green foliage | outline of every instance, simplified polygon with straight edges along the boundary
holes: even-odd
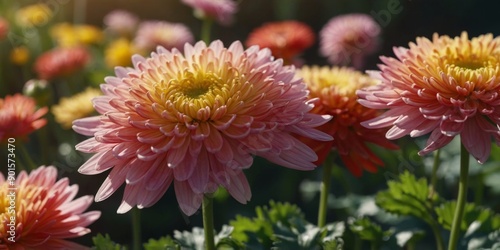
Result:
[[[149,241],[148,242],[144,244],[144,249],[147,250],[179,250],[181,249],[179,245],[169,236],[165,236],[167,237],[162,237],[159,239],[149,239]]]
[[[288,203],[283,203],[270,201],[269,207],[265,206],[261,207],[256,207],[256,217],[250,218],[238,215],[235,220],[229,222],[234,228],[232,235],[234,239],[245,243],[253,249],[268,249],[273,246],[273,242],[277,240],[276,236],[273,234],[279,223],[281,227],[288,228],[292,227],[291,221],[305,223],[304,217],[300,209],[296,205],[292,205]]]
[[[92,238],[92,239],[94,246],[92,249],[99,250],[126,250],[126,247],[120,245],[112,241],[109,235],[107,233],[104,237],[103,235],[99,233],[98,235]]]
[[[414,176],[407,171],[399,176],[399,180],[394,180],[388,181],[388,190],[380,192],[376,196],[376,204],[384,209],[388,212],[400,215],[411,215],[424,220],[431,225],[434,221],[432,210],[435,202],[437,201],[438,197],[437,193],[430,194],[427,180],[423,178],[417,180]]]
[[[369,241],[375,246],[380,246],[384,240],[388,240],[391,235],[393,234],[393,230],[383,231],[381,227],[373,222],[369,219],[365,217],[361,217],[356,219],[352,218],[349,221],[349,227],[352,232],[359,236],[360,239]]]

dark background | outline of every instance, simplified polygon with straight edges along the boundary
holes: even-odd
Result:
[[[226,45],[236,40],[244,41],[253,29],[267,22],[290,19],[299,20],[309,25],[317,34],[328,20],[337,15],[351,13],[365,13],[373,16],[383,28],[382,36],[383,42],[380,52],[370,57],[365,69],[376,69],[379,55],[393,56],[392,46],[406,46],[418,36],[431,37],[434,32],[445,35],[456,36],[466,30],[471,37],[486,33],[500,34],[499,2],[495,1],[449,0],[438,1],[398,0],[239,0],[239,9],[233,24],[229,27],[214,25],[212,39],[221,39]],[[217,230],[234,218],[236,214],[253,215],[255,206],[266,205],[271,200],[295,203],[303,210],[308,220],[314,223],[316,220],[318,197],[308,200],[301,195],[300,186],[304,180],[320,180],[321,168],[308,172],[301,172],[273,165],[264,160],[256,158],[253,167],[246,171],[253,194],[251,201],[247,205],[240,204],[230,197],[220,196],[215,203],[215,225]],[[90,0],[68,1],[60,0],[62,8],[62,19],[93,24],[102,28],[102,18],[113,9],[124,9],[136,14],[143,20],[153,19],[184,23],[191,28],[197,38],[200,30],[200,21],[193,17],[191,9],[177,0]],[[178,207],[172,186],[160,201],[152,207],[141,210],[143,242],[150,238],[158,238],[168,234],[172,235],[174,230],[189,230],[195,226],[202,227],[200,212],[188,218],[183,215]],[[363,195],[371,195],[384,188],[387,173],[398,173],[401,169],[400,161],[395,159],[394,155],[404,155],[404,153],[388,153],[385,157],[387,165],[376,174],[365,173],[359,180],[355,178],[341,166],[336,168],[333,179],[332,193],[338,197],[348,192]],[[116,215],[116,210],[121,202],[123,187],[110,198],[102,202],[93,204],[91,209],[101,210],[103,214],[99,220],[91,225],[92,233],[76,240],[87,245],[91,245],[91,238],[99,232],[109,234],[113,240],[124,245],[129,244],[131,239],[131,214]],[[95,194],[108,172],[95,176],[85,176],[78,174],[75,170],[90,156],[79,154],[68,164],[68,160],[54,159],[45,165],[53,164],[65,170],[62,175],[70,177],[72,183],[77,183],[80,187],[80,195]],[[303,54],[306,64],[327,65],[326,60],[318,54],[318,38],[315,44]],[[328,222],[345,219],[343,211],[331,210],[328,216]],[[415,164],[414,172],[423,175],[423,170]],[[400,140],[401,145],[413,144],[408,140]],[[78,141],[83,141],[85,137],[78,137]],[[75,7],[75,2],[81,3]]]

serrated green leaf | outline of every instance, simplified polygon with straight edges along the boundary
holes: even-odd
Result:
[[[179,250],[181,249],[179,245],[169,236],[165,236],[167,237],[162,237],[158,239],[149,239],[148,243],[143,244],[145,250]]]
[[[499,228],[500,228],[500,215],[493,213],[490,209],[476,206],[474,203],[466,203],[464,210],[463,220],[459,228],[463,231],[467,230],[469,226],[474,222],[481,224],[477,229],[484,232],[490,232]],[[453,217],[456,207],[456,201],[448,201],[435,208],[436,213],[438,217],[439,222],[445,229],[450,230],[452,225]]]
[[[395,181],[395,180],[388,181],[388,190],[379,192],[376,197],[376,204],[390,213],[401,215],[411,215],[424,220],[428,223],[433,223],[433,217],[432,212],[433,202],[437,199],[437,194],[434,194],[433,197],[429,197],[429,190],[427,180],[423,178],[417,180],[414,175],[406,171],[399,176],[399,180]]]
[[[126,248],[112,241],[109,235],[107,233],[104,237],[103,235],[99,233],[98,235],[92,238],[93,243],[94,245],[93,249],[98,250],[125,250]]]
[[[377,245],[381,243],[384,239],[389,237],[392,233],[392,231],[383,231],[381,227],[373,222],[367,217],[362,217],[357,219],[351,218],[348,220],[350,230],[354,233],[358,235],[361,239],[370,241],[376,243]]]
[[[281,249],[321,249],[321,242],[320,244],[321,237],[321,229],[318,227],[310,223],[304,224],[304,221],[300,220],[299,218],[291,219],[290,226],[286,226],[279,222],[276,226],[275,233],[277,240],[274,244],[274,248]]]

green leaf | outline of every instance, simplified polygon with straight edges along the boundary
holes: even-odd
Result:
[[[148,242],[144,244],[144,249],[147,250],[179,250],[181,249],[179,245],[169,236],[165,236],[167,237],[162,237],[159,239],[149,239],[149,241]]]
[[[473,231],[490,232],[499,228],[500,228],[500,215],[493,213],[490,209],[482,207],[477,206],[473,203],[466,203],[464,210],[463,220],[459,228],[463,231],[467,230],[473,222],[480,223],[478,228]],[[439,222],[445,229],[450,230],[452,225],[453,217],[456,207],[456,201],[449,201],[444,203],[440,206],[435,209]]]
[[[380,245],[384,239],[388,239],[393,233],[391,230],[383,231],[381,227],[373,222],[367,217],[363,217],[355,219],[351,217],[348,222],[350,230],[357,235],[363,240],[371,241],[377,245]]]
[[[235,220],[229,222],[234,229],[231,235],[234,239],[245,243],[247,247],[251,247],[253,249],[269,249],[273,246],[273,242],[277,239],[274,233],[278,224],[282,225],[282,227],[289,228],[291,227],[290,220],[299,220],[305,222],[304,216],[299,208],[295,205],[271,201],[270,202],[269,206],[256,207],[256,217],[250,218],[238,215]]]
[[[275,247],[279,249],[320,249],[321,247],[320,241],[321,237],[321,229],[318,227],[299,218],[295,217],[289,221],[289,225],[285,225],[280,222],[277,223],[275,233],[277,240],[274,244]]]
[[[91,249],[100,250],[125,250],[126,248],[127,247],[123,247],[116,243],[112,241],[109,235],[107,233],[104,237],[103,235],[99,233],[98,235],[92,238],[93,244],[94,242],[94,247]]]
[[[195,227],[194,227],[191,232],[187,231],[179,232],[181,231],[174,231],[174,237],[178,242],[182,248],[183,249],[187,248],[188,249],[198,250],[198,249],[202,250],[204,247],[204,232],[203,228]]]
[[[376,204],[391,213],[402,215],[411,215],[424,220],[431,225],[434,221],[432,211],[433,204],[438,198],[436,192],[430,198],[427,180],[423,178],[417,180],[414,175],[406,171],[399,176],[399,180],[395,181],[395,180],[388,181],[388,190],[379,192],[376,197]]]

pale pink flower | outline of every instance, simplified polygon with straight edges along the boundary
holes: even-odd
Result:
[[[356,68],[362,68],[366,56],[375,52],[379,47],[379,36],[381,31],[380,27],[371,16],[364,14],[345,14],[333,18],[324,26],[320,32],[320,53],[327,58],[331,64],[340,65],[351,65]]]
[[[135,33],[138,24],[140,20],[137,16],[130,12],[125,10],[113,10],[106,15],[103,19],[103,22],[107,30],[111,31],[111,32],[119,35],[128,37]]]
[[[193,8],[195,16],[201,19],[209,18],[215,20],[219,23],[223,25],[230,25],[233,21],[233,17],[237,10],[237,4],[232,0],[182,0],[183,3]]]
[[[7,140],[9,138],[14,138],[19,139],[24,138],[34,131],[46,125],[47,120],[42,118],[48,111],[48,107],[37,108],[35,101],[33,98],[19,94],[16,94],[12,96],[7,96],[3,99],[0,98],[0,142]]]
[[[188,27],[183,24],[179,23],[173,23],[162,21],[145,21],[140,24],[134,40],[134,44],[138,49],[143,50],[147,52],[153,51],[157,46],[161,46],[167,49],[173,49],[171,48],[181,49],[185,43],[191,43],[194,41],[194,37]]]
[[[370,72],[373,76],[383,80],[381,84],[357,92],[362,105],[376,109],[388,109],[383,115],[367,121],[362,124],[371,128],[391,127],[386,134],[387,139],[397,139],[406,135],[417,137],[430,133],[426,147],[418,153],[423,155],[447,145],[455,136],[460,135],[461,141],[467,150],[482,164],[488,159],[491,147],[491,137],[500,145],[500,69],[497,65],[500,61],[500,38],[495,38],[490,34],[469,39],[467,33],[463,32],[461,36],[453,38],[434,34],[431,40],[421,37],[417,38],[415,43],[410,43],[409,48],[397,47],[393,49],[397,58],[382,57],[381,72]]]
[[[69,178],[63,178],[57,181],[57,168],[50,166],[41,166],[28,174],[23,170],[17,175],[10,171],[6,177],[0,172],[0,207],[5,209],[0,210],[0,249],[88,249],[88,248],[67,240],[88,234],[91,230],[86,227],[99,218],[101,213],[97,211],[84,212],[92,203],[93,197],[89,195],[74,199],[78,192],[78,185],[69,185]]]
[[[199,208],[205,193],[212,193],[221,185],[239,202],[245,203],[251,198],[251,191],[243,171],[253,164],[253,155],[260,156],[282,166],[302,170],[314,170],[317,157],[314,151],[291,135],[296,134],[322,141],[332,138],[314,128],[328,121],[330,117],[308,113],[314,106],[307,102],[307,91],[302,80],[295,76],[295,68],[282,65],[282,60],[274,60],[269,50],[254,46],[245,50],[239,40],[226,48],[221,41],[214,41],[208,46],[202,41],[194,45],[186,44],[183,53],[176,49],[168,50],[161,47],[148,58],[133,56],[134,68],[116,68],[116,77],[108,77],[101,88],[104,95],[93,100],[96,110],[103,115],[76,120],[73,127],[76,132],[93,137],[77,145],[77,150],[88,153],[97,153],[78,169],[83,174],[98,174],[107,170],[111,171],[96,195],[96,201],[102,201],[114,193],[122,184],[126,183],[123,201],[118,210],[119,214],[126,212],[134,206],[141,208],[151,206],[159,200],[172,182],[181,211],[191,216]]]

